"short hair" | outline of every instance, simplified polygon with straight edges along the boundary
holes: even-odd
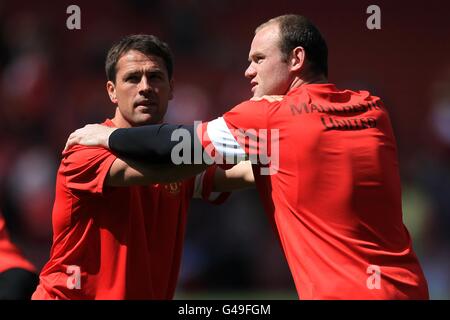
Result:
[[[138,34],[134,35],[129,35],[123,38],[111,47],[107,54],[105,65],[107,80],[115,82],[117,70],[116,68],[118,60],[127,52],[131,50],[135,50],[140,52],[147,56],[153,55],[159,57],[164,61],[168,74],[169,79],[172,79],[173,69],[173,59],[171,51],[168,45],[155,36],[153,35]]]
[[[255,33],[267,25],[274,23],[278,23],[280,32],[280,48],[286,59],[288,59],[293,49],[298,46],[303,47],[306,53],[306,59],[310,64],[312,71],[316,73],[321,73],[328,77],[328,49],[325,41],[317,27],[309,20],[304,16],[292,14],[288,14],[273,18],[262,24],[256,28]]]

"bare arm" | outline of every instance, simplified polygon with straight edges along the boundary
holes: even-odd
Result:
[[[251,162],[249,161],[242,161],[229,170],[223,170],[219,168],[216,171],[214,179],[214,186],[213,191],[222,191],[220,192],[230,191],[247,188],[254,187],[254,177]]]
[[[113,186],[147,185],[153,183],[173,182],[182,180],[194,176],[207,168],[207,164],[189,165],[185,164],[181,165],[167,164],[151,164],[150,158],[144,158],[138,161],[134,160],[117,158],[112,165],[105,180],[106,185]],[[101,146],[109,149],[108,138],[118,128],[113,128],[102,125],[95,124],[93,125],[87,125],[83,128],[77,130],[71,134],[65,146],[65,150],[76,144],[82,144],[88,146]]]
[[[207,168],[207,165],[184,165],[180,166],[172,165],[149,165],[138,161],[124,160],[117,158],[112,165],[105,182],[109,186],[120,186],[143,185],[154,183],[163,183],[179,181],[194,176]],[[228,170],[217,168],[214,178],[214,184],[213,191],[218,192],[224,192],[247,188],[254,187],[254,178],[250,161],[243,161],[232,168]]]
[[[170,182],[182,180],[195,175],[206,169],[207,165],[203,164],[199,165],[188,165],[184,164],[179,166],[167,164],[163,165],[151,164],[152,158],[144,158],[140,161],[128,160],[124,160],[117,158],[111,167],[106,181],[107,185],[116,186],[142,185],[160,182]],[[254,183],[254,180],[251,163],[246,161],[236,165],[231,169],[225,171],[219,168],[216,172],[214,179],[214,191],[228,191],[245,188],[252,187]],[[117,129],[99,125],[88,125],[71,134],[66,145],[66,149],[75,144],[81,144],[89,146],[99,145],[109,149],[109,136]],[[146,126],[149,128],[153,126]]]
[[[147,185],[153,183],[162,183],[179,181],[194,176],[207,168],[207,165],[151,165],[138,161],[128,160],[124,160],[117,158],[113,163],[106,178],[105,183],[106,185],[115,187],[136,185]]]

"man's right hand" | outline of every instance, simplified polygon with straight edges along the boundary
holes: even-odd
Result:
[[[108,144],[109,138],[112,132],[118,128],[114,128],[102,125],[96,124],[89,124],[82,128],[75,131],[71,133],[66,143],[65,151],[75,144],[79,144],[87,146],[99,146],[110,149]]]

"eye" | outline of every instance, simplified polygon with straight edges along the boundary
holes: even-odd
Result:
[[[263,62],[264,58],[265,57],[260,56],[256,56],[254,60],[255,62],[255,63],[259,64]]]
[[[136,75],[129,75],[131,76],[126,77],[126,82],[137,83],[140,81],[140,77]]]
[[[150,75],[149,78],[152,79],[160,80],[164,78],[163,77],[162,74],[158,73],[154,73]]]

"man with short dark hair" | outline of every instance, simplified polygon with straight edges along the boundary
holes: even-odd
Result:
[[[227,193],[213,192],[213,188],[229,190],[253,184],[253,176],[240,174],[240,169],[231,169],[226,172],[214,166],[192,178],[191,168],[168,166],[151,166],[128,159],[119,159],[116,155],[105,149],[76,146],[65,151],[58,171],[53,216],[53,244],[49,260],[40,274],[40,282],[32,299],[173,299],[179,272],[188,206],[192,197],[202,198],[213,203],[219,203],[225,200]],[[116,106],[115,117],[108,119],[102,124],[111,128],[128,128],[161,123],[173,94],[172,59],[168,46],[152,35],[133,35],[124,38],[110,49],[106,58],[107,91],[111,101]],[[244,172],[248,173],[249,164],[243,164]]]
[[[341,90],[327,80],[327,47],[318,29],[304,17],[296,15],[285,15],[270,20],[256,29],[249,53],[250,64],[245,73],[252,86],[253,98],[240,104],[217,119],[200,125],[182,127],[192,133],[191,148],[200,142],[212,159],[252,159],[255,181],[266,211],[276,230],[294,279],[299,297],[303,299],[429,299],[427,282],[413,249],[410,236],[402,221],[401,192],[396,146],[387,110],[379,97],[373,96],[367,91]],[[123,155],[142,157],[157,155],[153,160],[170,162],[172,149],[179,146],[177,141],[171,141],[171,134],[180,130],[177,126],[166,125],[114,130],[93,125],[76,131],[69,137],[68,144],[101,145]]]

